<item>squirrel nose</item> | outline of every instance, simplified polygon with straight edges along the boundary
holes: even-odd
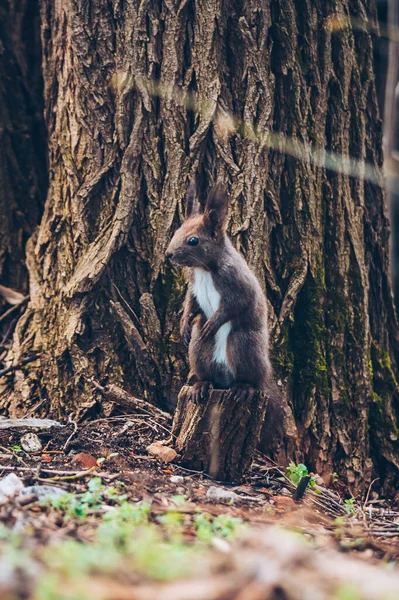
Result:
[[[165,253],[165,256],[168,258],[172,258],[173,256],[173,252],[168,248]]]

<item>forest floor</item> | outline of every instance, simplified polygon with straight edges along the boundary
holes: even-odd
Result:
[[[364,499],[350,499],[338,480],[328,489],[319,477],[308,477],[304,467],[292,465],[285,471],[258,453],[244,484],[231,487],[214,481],[205,474],[183,470],[170,446],[170,422],[164,412],[150,414],[138,406],[136,411],[95,420],[45,428],[46,422],[27,421],[28,426],[0,418],[0,597],[5,599],[70,600],[211,600],[322,599],[353,600],[372,599],[391,600],[399,598],[399,510],[370,491]],[[301,490],[302,482],[309,483],[306,491]]]

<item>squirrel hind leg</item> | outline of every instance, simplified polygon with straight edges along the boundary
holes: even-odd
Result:
[[[193,370],[190,370],[190,371],[187,378],[187,384],[191,386],[195,384],[198,380],[198,378],[196,374]]]
[[[231,392],[233,393],[235,397],[238,402],[242,402],[248,399],[254,394],[255,390],[255,389],[251,384],[241,383],[237,383],[231,388]]]
[[[231,332],[228,343],[228,359],[234,373],[235,384],[251,385],[253,388],[261,390],[265,389],[265,382],[267,383],[272,376],[272,372],[269,359],[269,355],[267,339],[267,335],[261,332],[247,331],[240,330]]]

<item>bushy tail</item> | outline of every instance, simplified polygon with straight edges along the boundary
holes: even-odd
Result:
[[[268,395],[268,402],[265,419],[264,423],[262,427],[259,446],[260,450],[267,453],[271,451],[273,453],[283,441],[285,433],[285,423],[288,408],[281,389],[277,385],[274,380],[269,380],[265,390]]]

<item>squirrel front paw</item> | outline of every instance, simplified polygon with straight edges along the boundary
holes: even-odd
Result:
[[[217,323],[211,318],[206,321],[201,330],[200,339],[201,341],[205,341],[210,338],[213,334],[215,334],[219,327]]]
[[[188,347],[191,339],[191,333],[192,329],[190,319],[187,315],[187,317],[183,316],[180,322],[180,333],[186,347]]]
[[[199,404],[201,400],[204,400],[205,396],[208,394],[211,383],[207,381],[199,381],[194,384],[191,389],[191,399],[194,404]]]

